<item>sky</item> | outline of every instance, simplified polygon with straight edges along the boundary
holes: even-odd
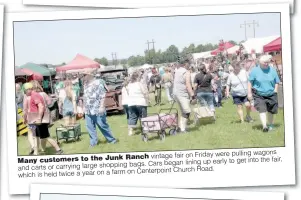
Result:
[[[128,200],[182,200],[180,199],[168,198],[164,198],[146,197],[129,197],[111,196],[103,196],[85,195],[77,195],[59,194],[41,194],[41,196],[40,200],[54,200],[52,199],[61,200],[121,200],[119,199]],[[198,199],[201,200],[208,200],[206,199]]]
[[[127,58],[133,55],[144,55],[144,52],[147,48],[147,40],[155,40],[155,49],[165,50],[172,44],[176,45],[180,50],[192,43],[196,45],[201,44],[212,43],[217,44],[221,38],[225,41],[232,40],[239,42],[245,39],[245,29],[240,27],[245,21],[248,23],[254,20],[260,25],[256,29],[256,37],[262,37],[280,35],[280,13],[259,13],[257,14],[242,14],[220,15],[192,16],[165,17],[133,18],[105,19],[65,20],[57,21],[40,21],[14,22],[14,29],[15,61],[16,66],[22,65],[28,62],[54,64],[68,63],[79,53],[92,59],[105,57],[111,61],[113,52],[117,53],[117,59]],[[253,26],[251,25],[247,30],[247,38],[253,38]]]

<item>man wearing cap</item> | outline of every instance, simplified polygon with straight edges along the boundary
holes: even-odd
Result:
[[[258,67],[253,68],[249,76],[248,91],[248,96],[249,100],[254,99],[254,105],[259,113],[260,113],[260,117],[263,128],[263,132],[267,132],[273,130],[273,123],[274,125],[273,115],[278,113],[278,85],[280,81],[277,72],[274,68],[269,65],[270,64],[271,56],[267,55],[264,55],[260,58]],[[268,124],[266,123],[268,118]]]
[[[84,101],[84,110],[85,114],[86,126],[90,136],[90,146],[93,147],[98,144],[98,138],[96,128],[96,124],[108,142],[113,144],[117,142],[112,133],[106,118],[105,98],[106,94],[106,87],[105,82],[101,79],[96,79],[94,71],[89,70],[82,73],[85,75],[84,80],[84,93],[83,97]]]

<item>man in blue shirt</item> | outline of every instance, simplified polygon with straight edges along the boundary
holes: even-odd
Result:
[[[278,89],[278,85],[280,81],[279,77],[275,69],[269,65],[271,60],[271,56],[267,55],[262,55],[259,61],[259,66],[253,68],[249,75],[248,94],[248,99],[250,100],[254,98],[254,105],[257,110],[260,114],[260,117],[263,128],[263,132],[267,132],[273,130],[273,123],[274,125],[273,116],[275,114],[277,114],[278,110],[278,94],[277,96]],[[268,126],[267,122],[266,118],[268,118]]]

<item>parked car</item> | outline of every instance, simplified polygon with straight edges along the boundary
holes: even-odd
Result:
[[[124,111],[121,101],[122,99],[122,85],[124,81],[124,79],[127,75],[127,70],[125,69],[114,69],[116,70],[111,70],[101,71],[102,77],[105,81],[107,85],[109,90],[106,94],[105,104],[108,112],[118,112],[123,113]]]

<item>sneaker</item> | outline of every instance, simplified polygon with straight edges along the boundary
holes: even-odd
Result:
[[[274,130],[274,126],[272,125],[268,125],[268,129],[269,131],[273,131]]]
[[[268,127],[264,127],[263,130],[263,132],[268,132],[269,130],[269,128]]]
[[[246,117],[246,121],[249,123],[251,123],[255,121],[251,118],[252,117],[248,115]]]
[[[129,136],[135,135],[134,134],[133,128],[129,128],[128,133]]]
[[[108,143],[111,144],[115,144],[119,141],[115,139],[116,140],[114,140]]]
[[[64,151],[60,150],[56,152],[56,155],[60,155],[64,153],[62,152]]]
[[[34,150],[33,147],[29,153],[29,155],[33,155],[34,154]]]

